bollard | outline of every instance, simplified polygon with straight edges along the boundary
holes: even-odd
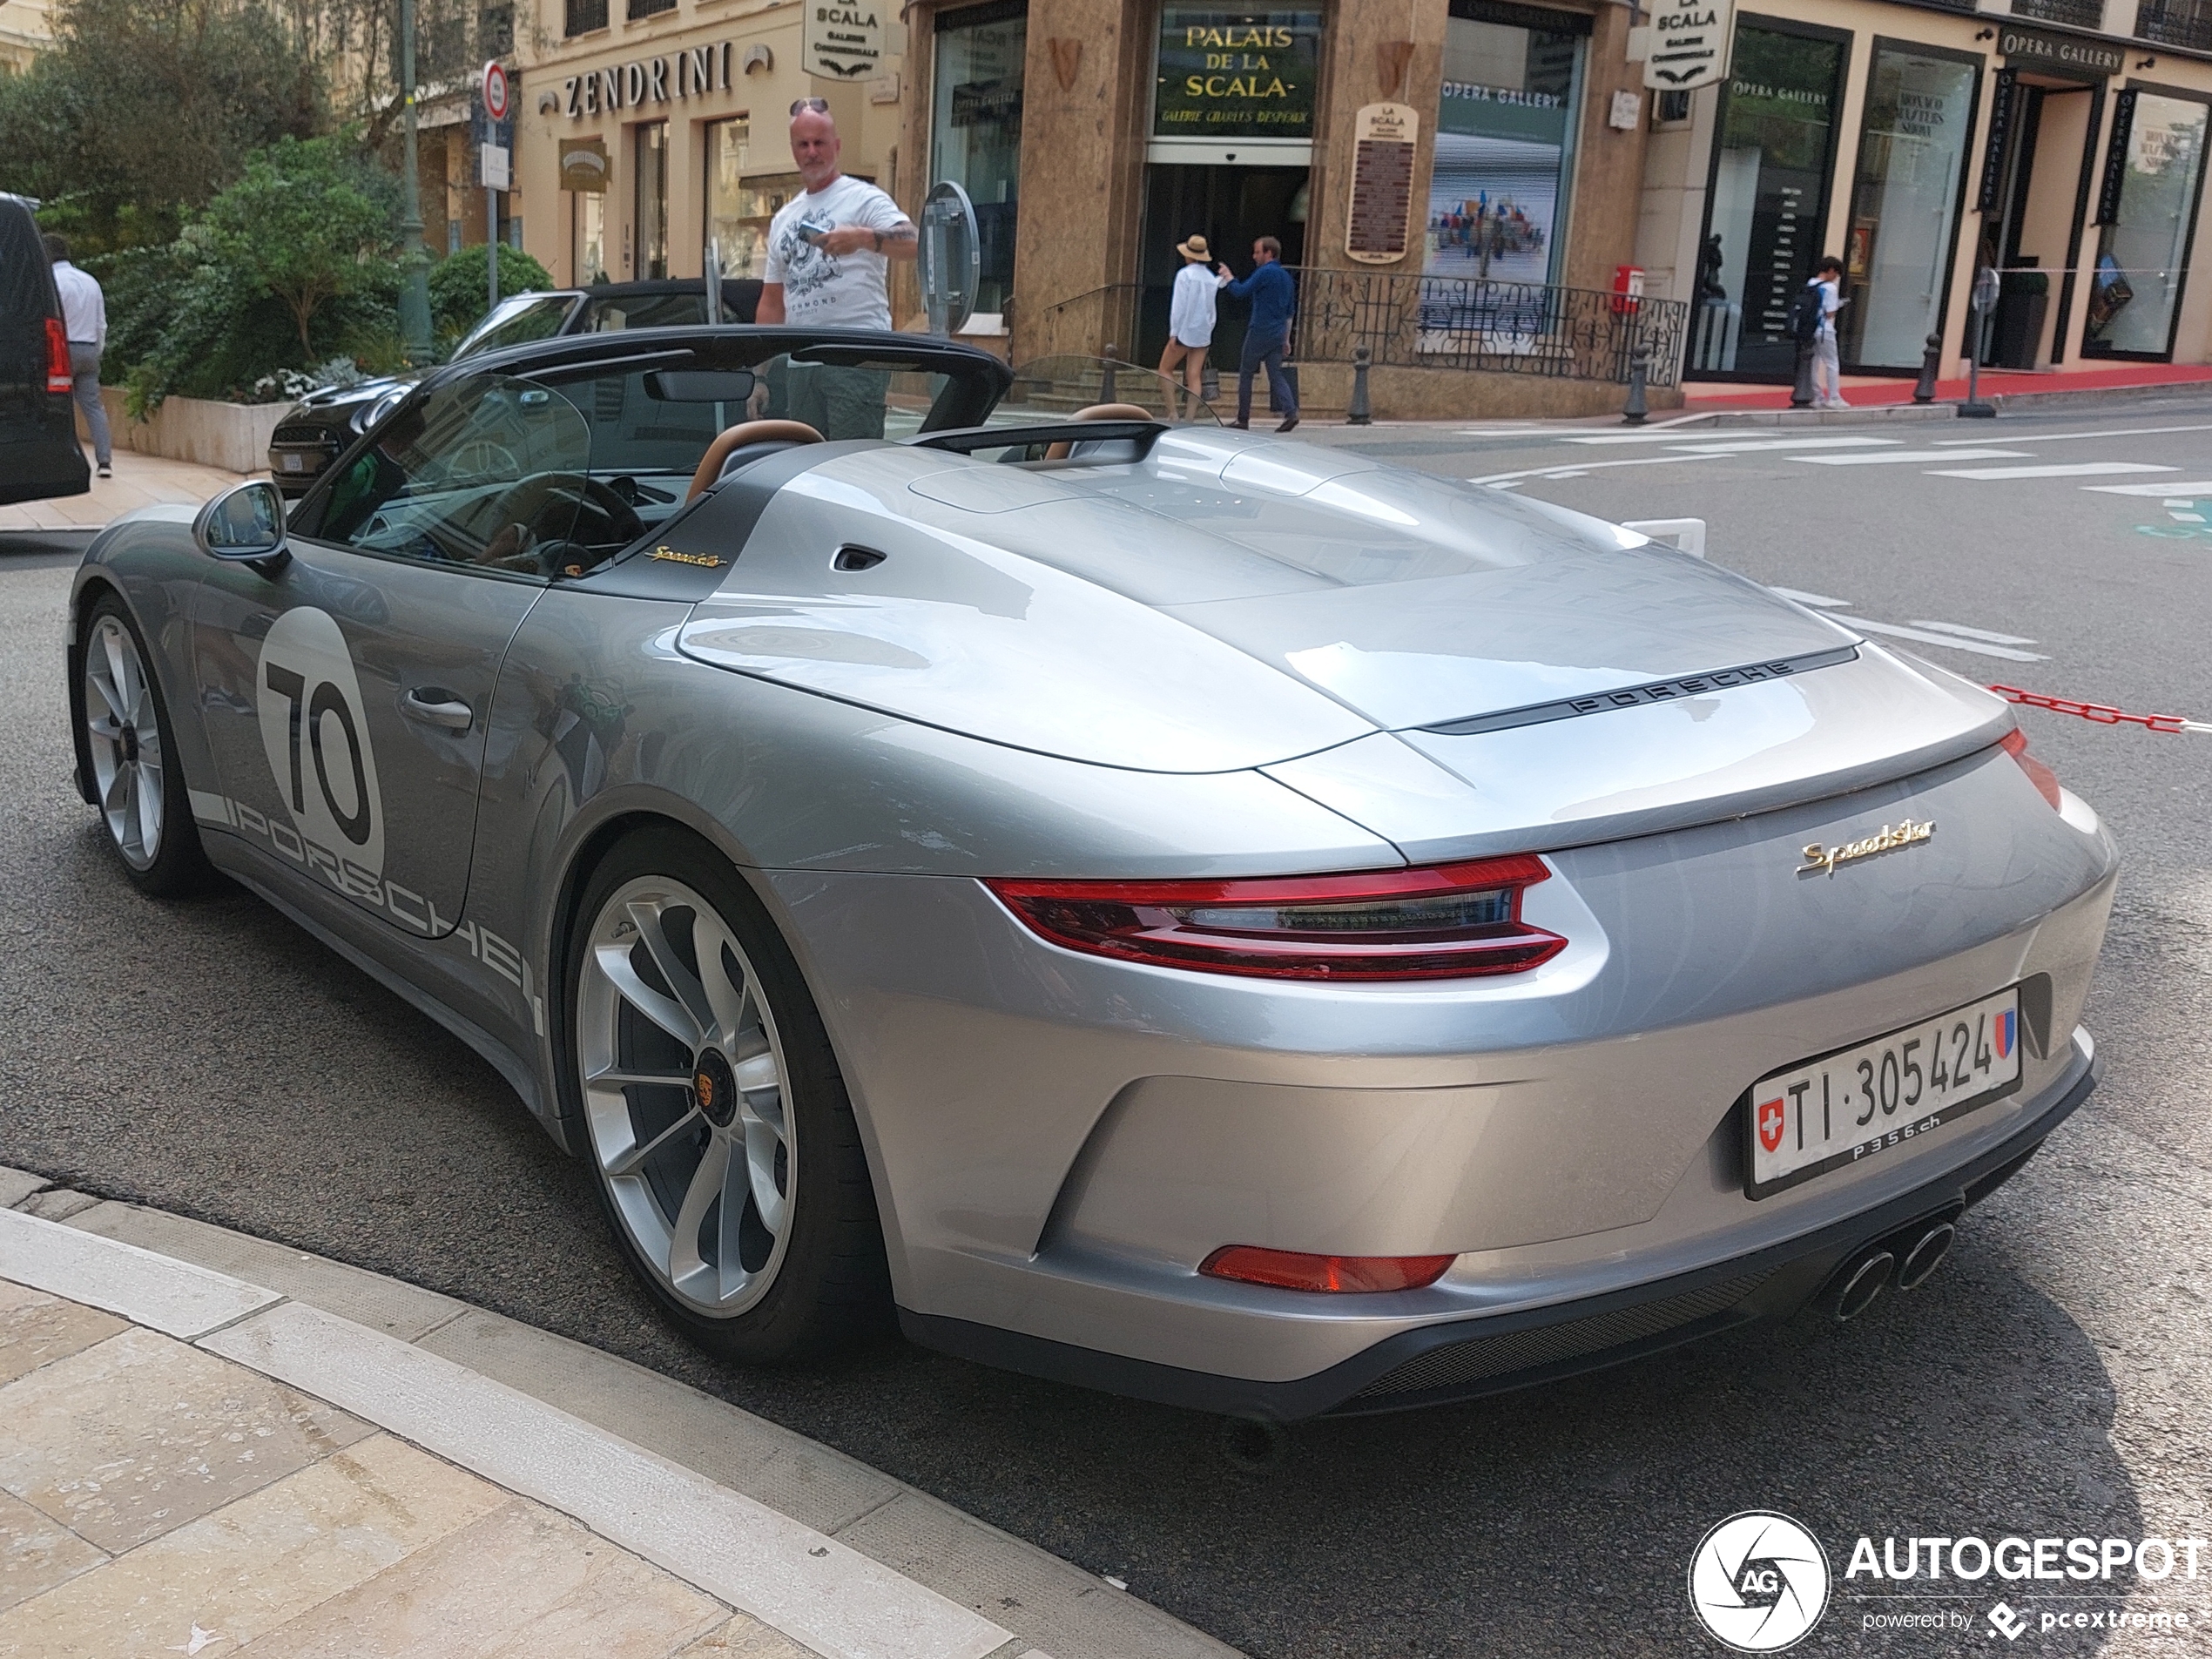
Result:
[[[1116,369],[1115,360],[1117,345],[1109,341],[1104,347],[1098,400],[1102,404],[1117,401]]]
[[[1794,408],[1811,408],[1815,401],[1813,377],[1814,347],[1811,342],[1799,342],[1797,347],[1796,378],[1790,406]]]
[[[1913,402],[1925,404],[1934,401],[1938,385],[1941,349],[1941,337],[1938,333],[1926,335],[1923,362],[1912,396]]]
[[[1648,416],[1646,395],[1650,354],[1649,345],[1639,341],[1631,352],[1627,397],[1622,423],[1633,426],[1643,425]]]
[[[1353,354],[1352,381],[1345,421],[1348,425],[1363,426],[1372,424],[1369,380],[1372,354],[1369,347],[1356,347]]]

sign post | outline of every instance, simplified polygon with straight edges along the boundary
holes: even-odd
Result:
[[[1650,90],[1684,91],[1727,79],[1730,73],[1734,31],[1735,0],[1692,0],[1692,3],[1661,4],[1654,10],[1649,53],[1644,63],[1643,84]]]
[[[1361,263],[1386,264],[1403,259],[1409,243],[1413,197],[1412,185],[1419,120],[1418,111],[1402,104],[1383,103],[1362,106],[1356,116],[1354,162],[1347,219],[1345,251],[1348,257]]]
[[[512,108],[509,79],[496,59],[487,61],[482,67],[480,92],[482,129],[478,151],[480,181],[485,195],[487,227],[488,310],[496,309],[499,301],[497,192],[511,188]]]

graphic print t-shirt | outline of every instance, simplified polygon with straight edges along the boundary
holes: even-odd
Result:
[[[792,325],[888,329],[892,327],[886,284],[888,258],[868,248],[833,257],[806,239],[840,227],[855,226],[887,233],[909,223],[889,196],[871,184],[842,174],[823,190],[801,193],[778,212],[772,222],[763,276],[765,282],[782,284],[786,320]]]

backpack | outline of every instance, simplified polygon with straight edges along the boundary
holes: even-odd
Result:
[[[1796,293],[1785,314],[1784,331],[1788,337],[1801,344],[1810,344],[1816,339],[1822,319],[1824,297],[1819,281],[1816,279],[1809,281]]]

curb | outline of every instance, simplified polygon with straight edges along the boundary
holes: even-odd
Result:
[[[1077,1568],[839,1453],[650,1370],[433,1291],[189,1218],[53,1187],[41,1177],[0,1165],[0,1276],[120,1315],[316,1396],[491,1481],[567,1514],[613,1542],[833,1659],[1241,1659],[1237,1651]]]

